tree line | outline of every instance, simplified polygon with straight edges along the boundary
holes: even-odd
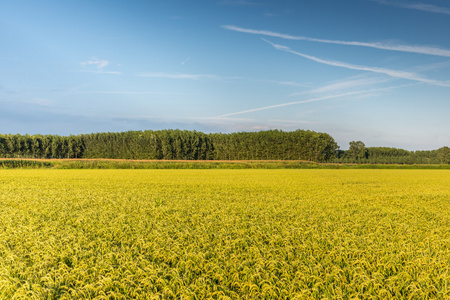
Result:
[[[131,131],[115,133],[96,133],[65,136],[51,135],[38,135],[0,134],[0,157],[5,158],[96,158],[129,159],[221,160],[304,160],[320,162],[330,161],[334,158],[338,145],[329,134],[311,131],[299,130],[288,132],[277,130],[261,131],[257,132],[217,133],[206,134],[198,131],[176,130],[161,130],[157,131],[147,130],[145,131]]]
[[[361,141],[353,141],[349,143],[349,150],[338,150],[336,153],[336,157],[332,162],[349,163],[360,163],[383,164],[450,164],[450,147],[445,146],[435,150],[415,151],[410,151],[398,148],[382,147],[365,147],[365,144]]]
[[[402,149],[385,147],[366,147],[362,141],[351,141],[348,150],[341,150],[335,141],[329,134],[311,131],[299,130],[288,132],[280,130],[272,130],[255,132],[217,133],[208,134],[196,131],[178,130],[132,131],[113,133],[96,133],[65,136],[53,135],[36,135],[0,134],[0,158],[96,158],[119,159],[149,159],[172,160],[302,160],[318,162],[395,164],[445,164],[450,163],[450,147],[443,147],[436,150],[422,151],[410,151]]]

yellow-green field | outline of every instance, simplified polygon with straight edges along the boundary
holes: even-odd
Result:
[[[450,172],[437,170],[0,170],[0,299],[303,299],[450,299]]]

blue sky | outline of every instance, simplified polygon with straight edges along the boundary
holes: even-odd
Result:
[[[0,2],[0,133],[56,134],[63,135],[97,132],[176,128],[209,132],[226,132],[280,129],[287,131],[302,129],[330,133],[344,150],[351,140],[361,140],[368,146],[384,146],[416,150],[435,149],[450,144],[450,2],[443,0],[419,1],[393,0],[300,0],[296,1],[232,0],[187,1],[183,0],[146,1],[88,0],[69,1],[43,0],[6,0]]]

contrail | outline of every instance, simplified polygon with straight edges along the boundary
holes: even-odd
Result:
[[[426,83],[437,86],[450,87],[450,82],[443,82],[431,79],[423,78],[414,73],[374,67],[370,67],[358,65],[349,64],[344,62],[334,61],[330,61],[322,59],[295,51],[286,46],[281,45],[273,43],[263,38],[262,39],[266,42],[273,46],[277,50],[283,51],[297,55],[311,60],[320,63],[332,66],[341,67],[349,69],[365,71],[384,74],[392,77],[406,79]]]
[[[268,106],[252,109],[231,113],[225,114],[218,117],[226,117],[234,115],[243,114],[253,112],[270,109],[281,107],[293,105],[319,101],[336,98],[350,96],[354,95],[370,93],[399,88],[415,85],[418,83],[408,84],[390,87],[384,88],[373,89],[361,91],[357,91],[338,94],[320,97],[308,99],[306,100],[296,101],[284,103]]]
[[[450,57],[450,50],[433,47],[425,46],[403,45],[399,45],[384,43],[374,43],[354,41],[349,41],[333,40],[313,38],[302,36],[296,36],[265,30],[258,30],[250,29],[239,27],[232,25],[223,25],[222,28],[238,32],[261,35],[274,37],[291,40],[302,40],[314,42],[333,44],[367,47],[386,50],[406,52],[439,56],[446,57]]]

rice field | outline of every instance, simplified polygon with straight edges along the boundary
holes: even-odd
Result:
[[[0,170],[0,299],[450,299],[450,172],[446,170],[50,170]]]

